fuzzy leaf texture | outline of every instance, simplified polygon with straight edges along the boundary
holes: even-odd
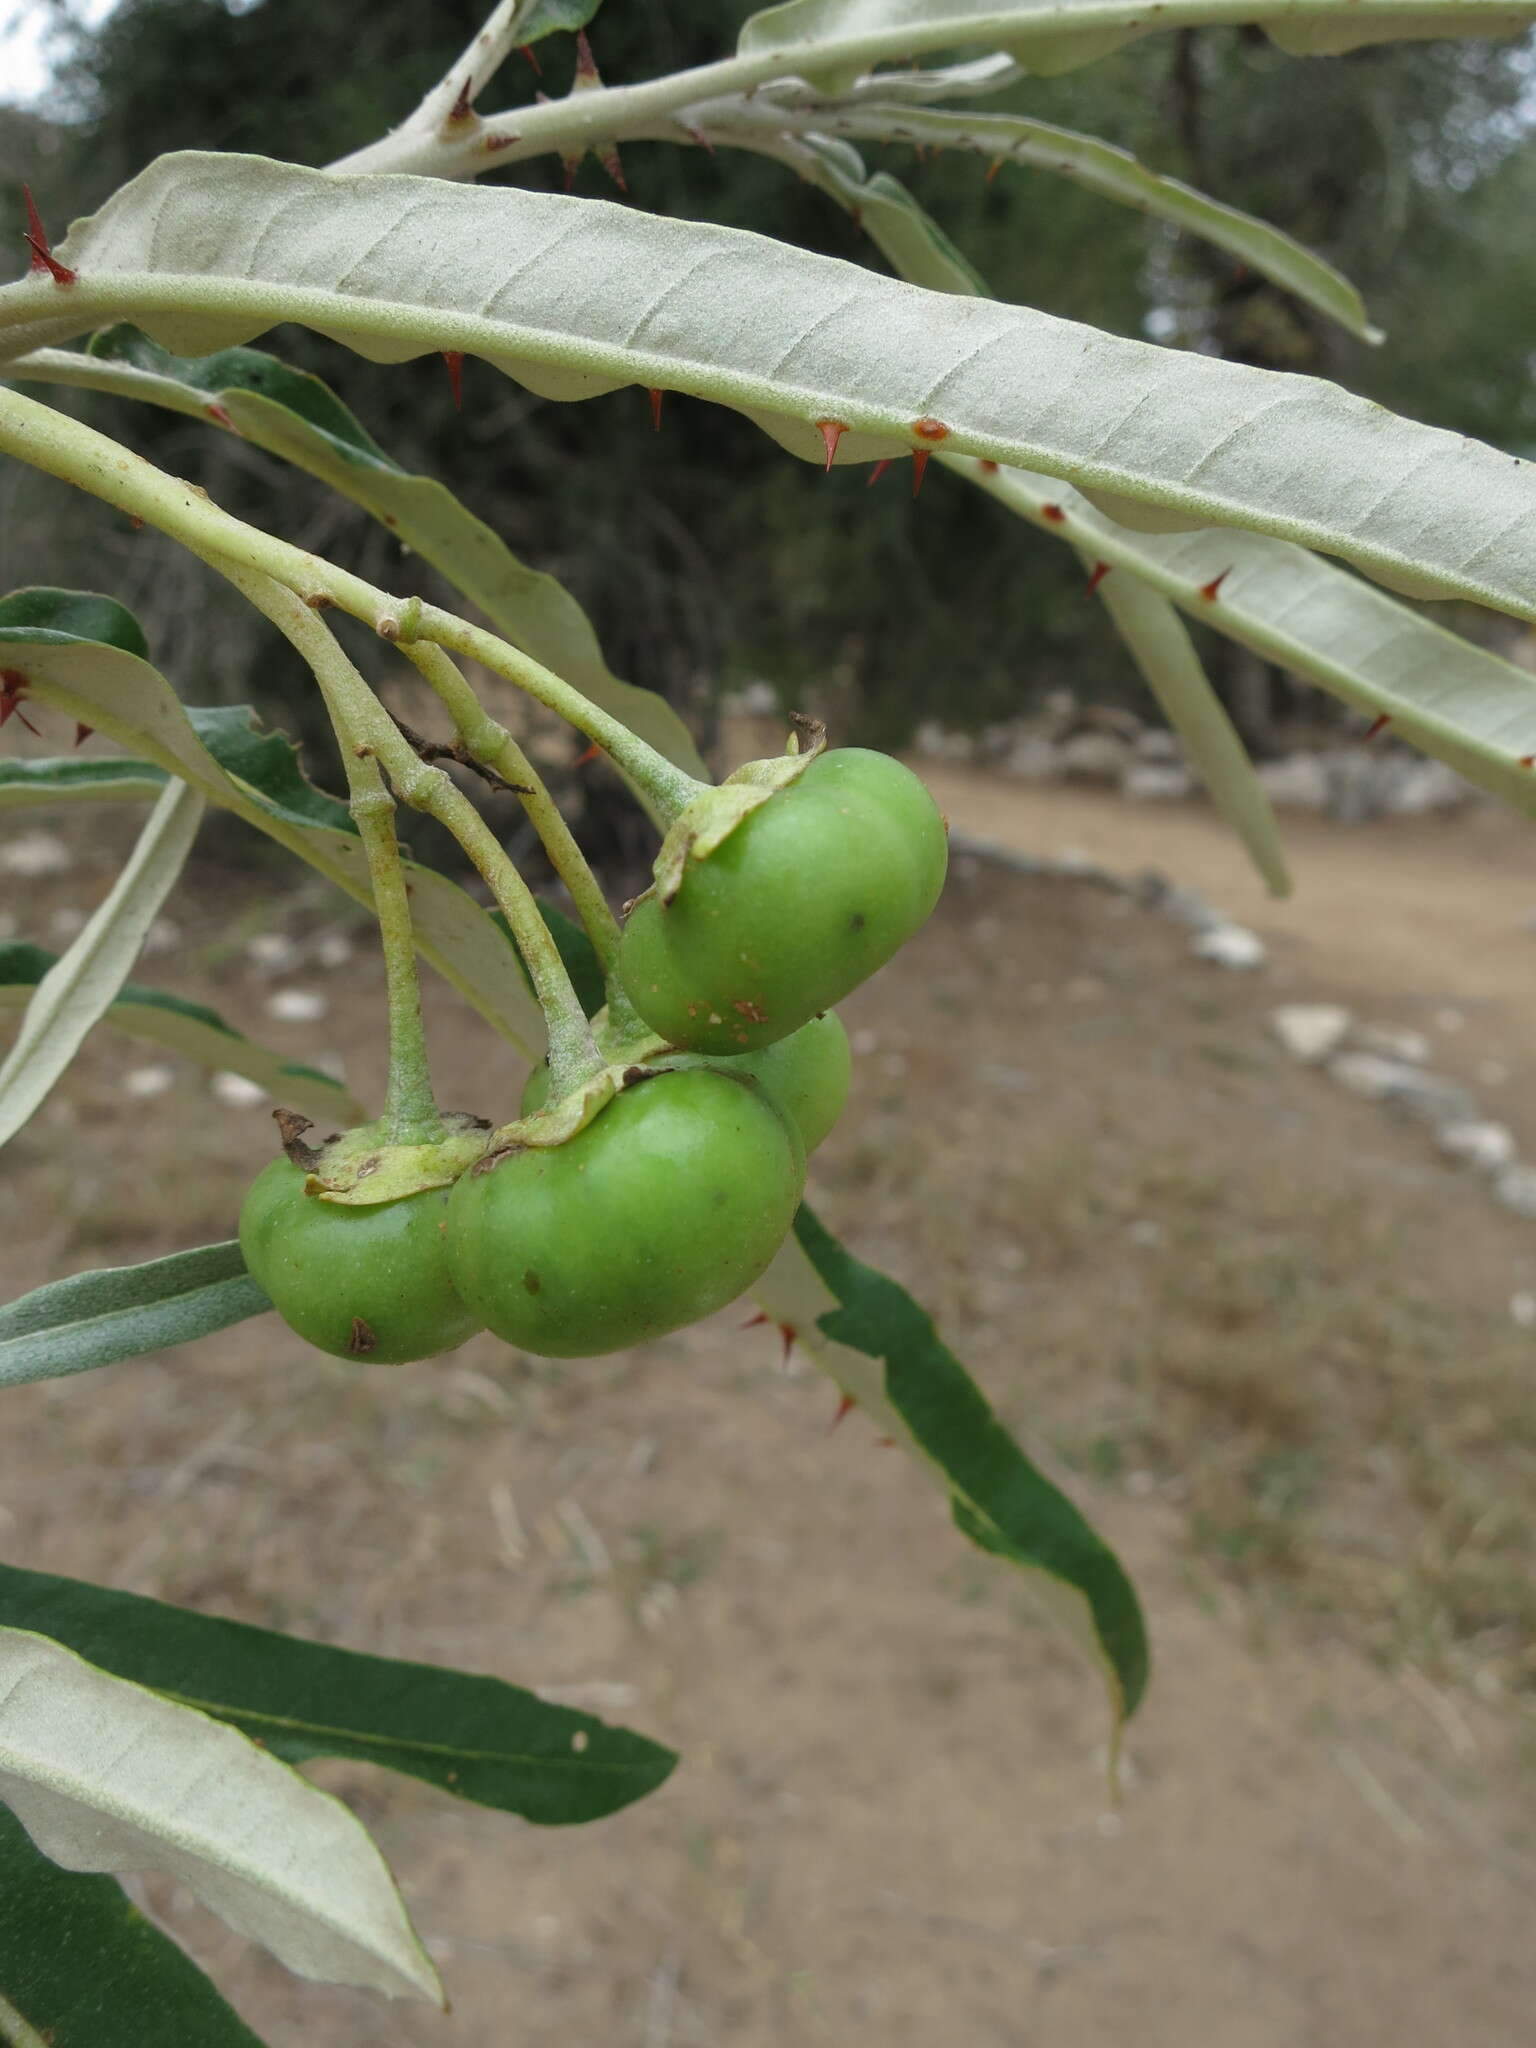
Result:
[[[236,1072],[256,1082],[279,1102],[313,1117],[349,1125],[364,1121],[366,1111],[345,1086],[318,1069],[284,1058],[244,1036],[211,1008],[162,991],[125,981],[98,1021],[211,1069]],[[58,958],[45,948],[21,942],[0,943],[0,1018],[26,1005],[37,986],[54,967]],[[0,779],[0,804],[4,803],[4,785]]]
[[[67,1872],[42,1855],[15,1817],[0,1807],[0,2038],[18,2048],[160,2048],[172,2042],[198,2048],[261,2048],[260,2040],[226,2003],[195,1964],[131,1903],[112,1877]]]
[[[753,1290],[769,1315],[787,1329],[874,1427],[900,1444],[946,1493],[956,1526],[973,1544],[1024,1572],[1044,1611],[1089,1658],[1103,1677],[1116,1732],[1145,1692],[1148,1670],[1146,1633],[1137,1597],[1118,1560],[1073,1504],[1034,1467],[995,1415],[974,1380],[938,1336],[930,1317],[894,1280],[853,1258],[807,1207],[801,1206],[792,1239]]]
[[[0,1565],[0,1626],[43,1629],[99,1667],[230,1724],[291,1764],[319,1756],[344,1757],[407,1774],[455,1796],[548,1826],[584,1823],[608,1816],[659,1788],[676,1765],[675,1753],[648,1739],[495,1678],[367,1654],[182,1609],[151,1599],[65,1578]]]
[[[0,336],[20,350],[129,315],[165,346],[194,354],[240,343],[281,319],[300,320],[377,360],[398,361],[444,346],[483,356],[544,396],[575,399],[634,383],[708,396],[749,414],[805,460],[825,461],[820,419],[846,425],[837,456],[847,462],[942,448],[1067,478],[1175,524],[1244,526],[1339,554],[1389,582],[1536,617],[1536,558],[1524,540],[1536,515],[1536,471],[1525,461],[1393,414],[1324,382],[1130,341],[1018,306],[931,292],[741,231],[651,216],[602,202],[408,177],[335,175],[248,158],[189,154],[161,159],[72,232],[64,253],[81,275],[67,290],[32,279],[0,289]]]
[[[977,44],[1011,53],[1026,70],[1049,76],[1079,68],[1145,36],[1180,28],[1239,23],[1260,25],[1280,48],[1293,54],[1338,54],[1380,42],[1471,36],[1502,38],[1518,34],[1536,11],[1523,0],[1329,0],[1290,0],[1280,7],[1260,0],[1167,0],[1152,11],[1143,0],[788,0],[751,16],[741,31],[738,48],[748,57],[782,52],[788,69],[858,73],[878,63],[894,63],[938,49]]]
[[[137,625],[121,606],[67,591],[29,591],[0,601],[0,663],[26,675],[31,694],[158,766],[285,846],[370,909],[373,900],[363,850],[344,805],[303,781],[291,744],[279,735],[255,732],[243,710],[188,712],[161,674],[127,644]],[[515,954],[482,907],[446,876],[407,862],[418,951],[519,1050],[536,1057],[543,1047],[542,1021]]]
[[[247,1938],[262,1943],[297,1975],[442,2003],[441,1986],[412,1929],[380,1852],[346,1807],[232,1728],[99,1669],[44,1635],[0,1626],[0,1795],[45,1854],[66,1869],[96,1872],[160,1871],[185,1884],[201,1902]]]
[[[127,1267],[99,1269],[46,1284],[0,1308],[0,1387],[88,1371],[216,1332],[271,1309],[269,1298],[248,1272],[238,1242],[231,1240]]]
[[[119,878],[62,957],[54,960],[30,993],[16,1037],[0,1067],[0,1145],[9,1140],[36,1111],[70,1063],[92,1026],[113,1005],[153,921],[182,870],[204,811],[203,797],[187,783],[166,783]]]

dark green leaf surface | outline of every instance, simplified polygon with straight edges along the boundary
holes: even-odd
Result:
[[[610,1814],[657,1788],[675,1767],[676,1755],[654,1742],[491,1677],[367,1655],[183,1610],[157,1601],[53,1576],[0,1565],[0,1624],[45,1632],[101,1668],[228,1722],[290,1763],[324,1755],[374,1763],[424,1780],[458,1796],[549,1826],[585,1822]]]
[[[538,911],[553,938],[586,1015],[592,1017],[606,1003],[606,990],[601,964],[585,930],[554,906],[541,899],[536,899]],[[503,914],[496,911],[491,913],[492,919],[514,947],[520,968],[531,992],[534,986]]]
[[[232,1240],[129,1267],[101,1269],[45,1285],[0,1308],[0,1387],[90,1370],[221,1330],[271,1308],[266,1294],[248,1273],[238,1243]]]
[[[520,36],[525,43],[531,43],[556,32],[577,30],[592,20],[602,4],[602,0],[538,0],[520,27]]]
[[[1088,1603],[1104,1656],[1116,1676],[1127,1716],[1145,1693],[1149,1655],[1139,1602],[1119,1562],[1073,1504],[1028,1461],[965,1369],[939,1338],[931,1319],[897,1283],[853,1258],[803,1205],[795,1223],[795,1236],[841,1307],[819,1317],[819,1328],[831,1339],[884,1362],[886,1397],[923,1451],[942,1469],[951,1485],[955,1523],[971,1541],[994,1555],[1045,1573],[1080,1593]]]
[[[116,600],[98,594],[47,587],[19,589],[0,599],[0,660],[6,643],[40,641],[48,645],[82,641],[110,646],[143,660],[148,658],[147,642],[137,618]]]
[[[65,757],[61,758],[0,760],[0,806],[13,808],[91,801],[127,802],[154,799],[168,780],[164,771],[152,763],[111,758]]]
[[[51,2048],[233,2048],[261,2048],[261,2044],[188,1957],[132,1905],[114,1877],[62,1871],[38,1850],[11,1812],[0,1806],[0,1998]],[[5,2010],[0,2005],[0,2038],[10,2039]]]
[[[355,834],[357,829],[345,802],[318,789],[304,776],[295,744],[282,733],[261,727],[251,707],[187,707],[186,716],[206,749],[229,775],[245,783],[275,817],[304,826],[320,826]]]

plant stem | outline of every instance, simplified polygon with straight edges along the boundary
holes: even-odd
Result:
[[[394,597],[312,553],[251,527],[213,504],[199,488],[169,476],[107,436],[19,392],[0,386],[0,450],[87,491],[171,535],[223,573],[227,564],[260,571],[291,589],[310,607],[331,603],[362,620],[392,644],[425,640],[474,657],[567,720],[614,759],[655,804],[665,825],[704,787],[554,673],[492,633],[470,625],[445,610]]]
[[[372,694],[325,624],[289,590],[262,574],[226,569],[228,580],[281,631],[304,659],[318,683],[337,736],[349,788],[349,806],[364,846],[385,962],[389,1041],[388,1073],[383,1122],[388,1142],[400,1145],[430,1144],[444,1135],[430,1080],[408,890],[394,826],[395,803],[358,715],[360,693]]]
[[[399,649],[417,668],[449,712],[466,752],[514,787],[554,869],[570,896],[608,979],[613,974],[620,937],[618,922],[564,817],[522,749],[507,729],[490,717],[450,656],[441,647],[424,642],[402,642]]]

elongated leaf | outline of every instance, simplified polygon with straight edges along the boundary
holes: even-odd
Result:
[[[1086,188],[1202,237],[1278,283],[1365,340],[1382,338],[1369,322],[1359,293],[1335,268],[1278,229],[1175,180],[1149,170],[1127,151],[1063,128],[1017,116],[941,110],[859,99],[848,105],[815,106],[791,117],[797,127],[811,126],[822,133],[862,140],[907,143],[934,149],[965,149],[1002,162],[1017,163],[1070,178]],[[775,116],[746,101],[742,117],[767,121]],[[922,282],[920,273],[897,263],[898,274]],[[719,135],[722,123],[714,119],[710,132]]]
[[[0,663],[24,675],[40,702],[51,703],[177,777],[287,847],[357,900],[372,907],[364,852],[343,807],[301,782],[288,741],[258,733],[247,746],[243,713],[201,713],[198,717],[212,744],[231,754],[232,773],[217,759],[163,676],[124,646],[73,631],[75,592],[26,593],[31,610],[61,621],[50,628],[14,622],[14,597],[0,601]],[[515,956],[483,908],[447,877],[407,862],[418,950],[519,1050],[536,1056],[543,1046],[543,1023]],[[310,822],[339,814],[336,823]]]
[[[238,1242],[228,1241],[129,1267],[99,1269],[42,1286],[0,1308],[0,1387],[91,1370],[208,1335],[271,1309],[267,1295],[248,1273]]]
[[[1192,617],[1310,679],[1374,719],[1387,718],[1394,733],[1528,815],[1536,816],[1536,773],[1526,764],[1536,758],[1536,677],[1432,623],[1348,572],[1286,543],[1240,533],[1131,534],[1096,510],[1082,495],[1052,479],[967,463],[953,465],[983,489],[1054,537],[1073,541],[1086,555],[1128,570]]]
[[[956,1526],[975,1545],[1025,1571],[1047,1611],[1093,1659],[1104,1676],[1117,1723],[1136,1709],[1145,1689],[1149,1664],[1145,1630],[1137,1597],[1116,1558],[1069,1500],[1030,1463],[958,1360],[940,1340],[929,1317],[895,1282],[853,1258],[804,1205],[796,1218],[795,1237],[754,1291],[773,1317],[793,1329],[798,1341],[881,1430],[920,1458],[948,1493]]]
[[[39,279],[0,288],[0,328],[27,347],[37,319],[67,319],[75,331],[131,313],[165,346],[195,353],[240,342],[280,319],[300,319],[376,359],[399,360],[441,346],[480,354],[546,395],[576,398],[632,382],[695,392],[744,410],[808,460],[825,460],[820,420],[845,424],[839,458],[859,461],[937,446],[1067,478],[1200,521],[1257,529],[1341,554],[1374,573],[1536,617],[1536,556],[1524,539],[1536,517],[1533,466],[1452,434],[1400,419],[1327,383],[1113,337],[1021,307],[934,293],[736,230],[666,219],[599,202],[407,177],[328,175],[252,159],[191,154],[161,159],[72,232],[65,254],[81,276],[64,294]],[[0,447],[24,431],[0,417]]]
[[[0,1069],[0,1145],[16,1133],[45,1099],[93,1025],[115,1000],[150,926],[183,867],[205,807],[202,796],[184,782],[165,786],[117,882],[64,955],[55,961],[31,993],[17,1035]]]
[[[883,172],[870,175],[854,146],[844,141],[813,136],[800,139],[788,158],[808,181],[821,187],[849,211],[902,278],[932,290],[986,293],[985,283],[966,256],[899,180]]]
[[[11,379],[59,382],[141,399],[193,417],[218,417],[256,445],[303,468],[359,504],[477,605],[504,636],[560,675],[690,773],[707,779],[708,771],[683,721],[663,697],[615,678],[603,659],[596,633],[582,608],[554,577],[528,568],[438,481],[406,472],[391,461],[323,381],[256,350],[235,347],[204,358],[175,358],[128,324],[98,333],[85,353],[45,350],[5,368]]]
[[[213,1069],[237,1072],[260,1084],[282,1105],[294,1107],[318,1120],[325,1118],[348,1125],[364,1120],[363,1106],[339,1081],[315,1068],[283,1058],[240,1034],[211,1008],[129,982],[123,985],[100,1021]],[[56,956],[44,948],[19,942],[0,943],[0,1016],[25,1005],[32,992],[56,963]]]
[[[1116,572],[1100,582],[1098,593],[1162,710],[1183,741],[1189,761],[1206,786],[1216,808],[1240,838],[1272,894],[1288,895],[1290,884],[1281,839],[1270,801],[1240,738],[1210,682],[1187,630],[1170,601],[1134,576]]]
[[[1168,0],[1151,9],[1141,0],[790,0],[752,15],[741,31],[739,46],[744,55],[782,54],[788,66],[855,71],[950,46],[980,44],[1008,50],[1028,69],[1048,76],[1079,67],[1151,33],[1204,24],[1257,23],[1284,49],[1305,54],[1338,53],[1378,42],[1466,36],[1505,37],[1517,34],[1533,13],[1523,0],[1363,0],[1288,0],[1281,6],[1262,0]]]
[[[0,1625],[45,1630],[99,1667],[229,1723],[290,1763],[318,1756],[347,1757],[408,1774],[465,1799],[546,1825],[579,1824],[609,1815],[658,1788],[677,1763],[674,1753],[640,1736],[491,1677],[369,1655],[183,1610],[154,1600],[64,1578],[0,1565]]]
[[[9,809],[86,802],[132,802],[156,798],[167,780],[165,773],[151,763],[89,757],[22,760],[0,759],[0,807]]]
[[[207,2048],[262,2048],[258,2039],[183,1952],[132,1905],[114,1878],[66,1872],[41,1854],[13,1815],[0,1807],[0,2039],[33,2048],[164,2048],[171,2043]],[[17,2031],[17,2020],[31,2029],[32,2040]]]
[[[0,1793],[42,1852],[68,1870],[120,1872],[157,1869],[177,1879],[238,1932],[266,1946],[296,1974],[443,2002],[435,1971],[419,1945],[378,1850],[348,1809],[230,1727],[96,1668],[44,1635],[0,1628]]]

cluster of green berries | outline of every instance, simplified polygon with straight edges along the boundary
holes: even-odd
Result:
[[[565,1141],[491,1153],[451,1184],[363,1207],[317,1199],[305,1167],[280,1157],[257,1178],[242,1209],[240,1236],[248,1266],[287,1323],[313,1345],[339,1356],[396,1364],[450,1350],[482,1328],[540,1356],[593,1356],[684,1327],[734,1300],[762,1274],[788,1233],[803,1190],[806,1157],[837,1122],[849,1084],[849,1041],[831,1007],[889,959],[929,916],[945,879],[945,825],[921,781],[887,755],[854,748],[824,752],[742,819],[705,857],[687,860],[674,893],[649,892],[629,913],[618,967],[627,1001],[667,1048],[624,1075],[626,1085]],[[530,1076],[523,1113],[543,1107],[551,1085],[544,1065]]]

